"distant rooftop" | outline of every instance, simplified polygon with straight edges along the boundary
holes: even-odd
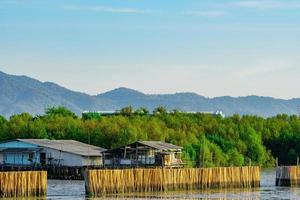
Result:
[[[182,149],[182,147],[169,143],[164,142],[160,141],[138,141],[136,142],[150,147],[151,147],[155,149],[162,150],[178,150]]]
[[[17,139],[17,141],[19,141],[34,144],[41,147],[45,147],[57,150],[66,152],[83,156],[101,156],[101,152],[105,151],[106,149],[99,147],[87,144],[73,140],[58,140],[38,139]]]
[[[113,152],[120,149],[126,148],[131,146],[133,149],[136,144],[137,144],[149,147],[157,150],[164,151],[179,151],[184,148],[173,144],[172,144],[160,141],[136,141],[136,142],[122,146],[106,151],[109,152]]]
[[[106,114],[113,114],[118,112],[116,111],[84,111],[81,113],[93,113]]]

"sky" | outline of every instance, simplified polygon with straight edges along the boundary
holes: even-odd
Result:
[[[223,96],[243,96],[250,95],[269,96],[287,99],[300,96],[299,86],[300,82],[300,0],[132,0],[0,0],[0,70],[9,74],[26,75],[44,81],[51,81],[73,90],[96,94],[119,87],[127,87],[147,93],[156,93],[194,92],[208,97]]]

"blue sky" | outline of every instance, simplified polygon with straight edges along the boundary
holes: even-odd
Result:
[[[62,0],[37,1],[33,0],[0,0],[0,70],[12,74],[24,74],[45,81],[52,81],[74,90],[95,94],[121,86],[128,87],[148,93],[168,93],[189,91],[210,97],[228,95],[233,96],[258,95],[285,98],[300,97],[299,89],[300,81],[300,22],[300,1],[296,0],[158,0]]]

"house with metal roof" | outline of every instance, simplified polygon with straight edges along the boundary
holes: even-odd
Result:
[[[107,167],[155,167],[159,166],[168,167],[182,167],[183,163],[181,159],[182,150],[183,148],[179,146],[172,144],[160,141],[137,141],[137,142],[106,151],[104,154],[104,165]]]
[[[103,163],[103,153],[106,149],[87,144],[72,140],[59,140],[37,139],[16,139],[0,143],[0,164],[4,165],[21,166],[64,166],[73,167],[96,166],[101,166]]]

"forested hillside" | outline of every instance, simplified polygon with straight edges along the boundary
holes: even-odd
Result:
[[[184,147],[184,157],[189,166],[236,166],[252,164],[252,165],[271,166],[275,165],[275,158],[278,157],[280,164],[295,164],[300,151],[300,119],[296,116],[280,115],[267,119],[255,116],[243,116],[235,115],[231,117],[224,118],[207,114],[188,114],[175,111],[171,113],[167,113],[163,107],[156,109],[154,113],[150,115],[146,109],[140,109],[135,112],[129,107],[122,110],[119,115],[107,116],[101,116],[94,114],[87,115],[82,118],[78,118],[74,113],[62,107],[47,109],[45,115],[34,117],[27,113],[12,116],[8,121],[4,117],[0,117],[0,137],[1,141],[17,138],[38,138],[61,139],[72,139],[81,141],[86,143],[90,140],[91,144],[107,148],[112,148],[139,140],[162,140],[176,144]]]
[[[117,110],[131,104],[134,108],[145,107],[150,110],[160,105],[164,105],[169,109],[180,109],[185,111],[210,112],[214,112],[220,110],[228,116],[235,114],[246,115],[257,115],[265,117],[274,116],[281,113],[293,114],[297,114],[300,103],[300,99],[293,99],[287,100],[281,99],[277,99],[270,97],[250,96],[240,97],[231,97],[227,96],[223,97],[208,98],[197,94],[188,92],[171,94],[147,94],[127,88],[122,87],[95,96],[70,90],[54,83],[48,82],[44,82],[25,76],[17,76],[4,73],[0,71],[0,115],[7,117],[24,112],[27,112],[33,115],[42,114],[47,107],[56,106],[63,106],[69,108],[78,115],[87,110],[97,111],[98,110]]]

